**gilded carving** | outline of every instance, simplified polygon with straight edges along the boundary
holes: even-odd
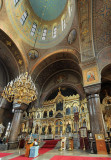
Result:
[[[51,134],[54,138],[55,135],[67,134],[72,133],[76,131],[79,131],[79,127],[86,126],[89,131],[90,129],[89,112],[88,113],[87,104],[87,100],[85,99],[81,101],[80,102],[80,98],[78,94],[76,95],[64,97],[61,93],[61,92],[59,89],[58,95],[53,100],[49,101],[45,101],[42,108],[36,108],[36,110],[33,106],[29,111],[29,116],[27,120],[33,120],[34,125],[33,126],[32,132],[35,133],[37,133],[42,136],[43,135],[47,135]],[[57,103],[59,103],[62,102],[63,104],[63,108],[59,110],[59,108],[56,112]],[[78,118],[79,118],[77,122],[75,120],[75,114],[73,113],[78,113]],[[30,133],[31,129],[29,126],[30,129],[27,129]],[[50,113],[54,112],[53,113],[53,114]]]

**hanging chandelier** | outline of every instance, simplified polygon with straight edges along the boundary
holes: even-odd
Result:
[[[19,75],[20,76],[16,78],[7,84],[7,85],[4,89],[2,95],[2,96],[10,102],[14,101],[14,103],[21,103],[19,104],[23,103],[28,104],[33,101],[37,99],[37,91],[35,85],[32,80],[30,75],[29,75],[27,71],[26,73]]]

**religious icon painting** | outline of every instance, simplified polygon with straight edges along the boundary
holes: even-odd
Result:
[[[88,68],[83,70],[83,76],[84,82],[84,86],[91,85],[99,82],[100,80],[97,66],[93,66],[95,67]]]
[[[70,44],[70,45],[76,40],[77,34],[76,29],[72,29],[70,33],[69,32],[68,40],[68,44]]]
[[[37,59],[39,56],[39,54],[37,50],[33,49],[28,52],[28,57],[33,60]]]

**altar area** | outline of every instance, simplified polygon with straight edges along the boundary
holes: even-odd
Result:
[[[34,108],[32,107],[29,111],[29,113],[25,112],[24,111],[22,122],[21,121],[20,133],[35,134],[37,135],[38,139],[59,139],[62,137],[67,137],[65,138],[72,137],[78,140],[79,136],[79,128],[84,127],[86,127],[88,132],[89,129],[90,131],[89,111],[88,113],[87,102],[87,100],[86,99],[82,100],[80,100],[80,96],[78,94],[67,97],[66,97],[62,95],[60,89],[57,95],[54,99],[47,101],[44,102],[42,107],[40,108]]]

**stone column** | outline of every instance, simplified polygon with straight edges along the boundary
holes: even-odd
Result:
[[[13,119],[11,127],[11,132],[9,141],[11,142],[15,142],[17,139],[18,134],[21,120],[23,113],[23,111],[21,110],[15,110]]]
[[[90,126],[93,137],[94,139],[95,135],[96,134],[100,134],[100,133],[104,134],[105,133],[103,121],[102,110],[100,106],[100,98],[98,93],[99,93],[101,86],[101,84],[96,84],[91,86],[85,87],[84,88],[87,95],[88,105],[88,106],[90,118]]]
[[[18,144],[17,138],[18,136],[19,130],[21,119],[23,115],[23,111],[21,110],[15,110],[13,120],[12,119],[11,131],[9,141],[9,149],[17,148]]]
[[[23,104],[13,104],[14,112],[14,116],[12,122],[10,135],[9,140],[9,149],[13,149],[18,147],[18,140],[17,140],[20,127],[21,120],[23,115],[23,109],[24,111],[27,107],[27,105]]]
[[[3,123],[3,118],[5,110],[4,108],[0,108],[0,123],[4,124]]]
[[[104,134],[104,130],[105,132],[104,127],[102,114],[102,110],[100,106],[100,101],[99,94],[92,94],[94,95],[89,95],[87,99],[88,101],[88,106],[90,118],[90,123],[91,131],[94,138],[95,134],[102,134],[100,133]]]
[[[0,103],[0,123],[2,123],[3,125],[4,121],[4,113],[6,109],[10,107],[11,103],[10,103],[4,98],[3,97]]]

